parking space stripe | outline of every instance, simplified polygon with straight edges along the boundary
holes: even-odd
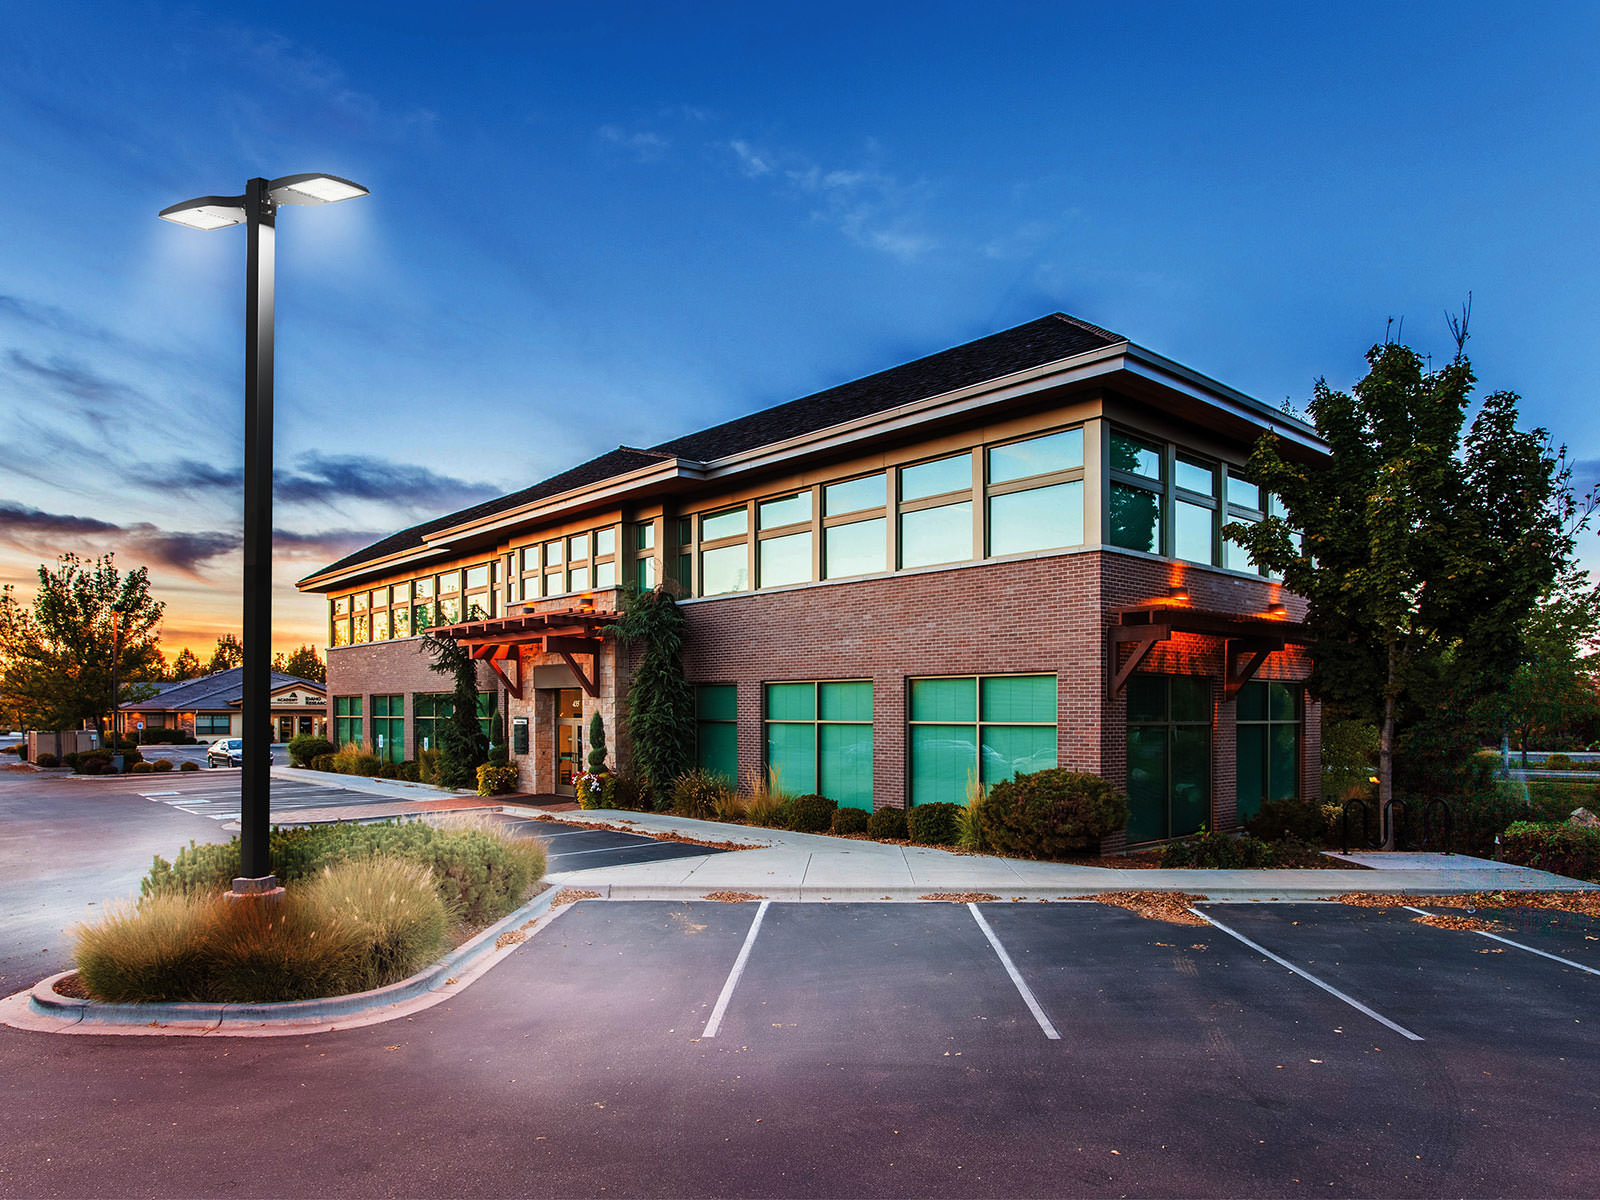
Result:
[[[969,902],[967,906],[1047,1039],[1060,1041],[1060,1035],[1042,1009],[1033,993],[1021,976],[1009,955],[975,903]]]
[[[1188,910],[1222,932],[1234,938],[1378,1022],[1412,1041],[1424,1041],[1422,1037],[1392,1021],[1350,996],[1218,921],[1191,905]]]
[[[702,1038],[711,1038],[716,1036],[732,995],[747,963],[758,932],[771,901],[762,900],[737,958],[720,994],[703,1033]]]
[[[1600,976],[1600,970],[1504,937],[1487,931],[1472,930],[1478,935],[1551,960],[1593,975]],[[1423,909],[1408,905],[1406,909],[1424,916],[1432,915]]]

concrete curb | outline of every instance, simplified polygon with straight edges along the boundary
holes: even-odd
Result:
[[[125,1026],[157,1026],[175,1031],[203,1032],[230,1026],[296,1029],[325,1028],[338,1019],[373,1016],[389,1009],[397,1016],[402,1004],[455,985],[453,981],[495,950],[500,934],[547,915],[560,888],[548,887],[536,897],[416,975],[390,985],[360,993],[301,1001],[257,1004],[229,1003],[111,1004],[62,996],[54,991],[54,984],[72,971],[57,973],[35,985],[29,994],[28,1010],[36,1016],[51,1018],[69,1029],[84,1025]]]

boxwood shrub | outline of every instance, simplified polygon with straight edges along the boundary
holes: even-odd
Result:
[[[1053,768],[1029,774],[1021,774],[993,786],[978,812],[985,843],[998,854],[1027,857],[1048,857],[1093,846],[1100,838],[1127,824],[1127,802],[1108,782],[1094,775]]]
[[[198,772],[200,768],[199,763],[192,761],[185,761],[179,765],[178,770],[185,773],[190,772]]]
[[[1519,822],[1510,825],[1502,835],[1501,856],[1504,861],[1577,879],[1600,882],[1600,829],[1566,824]]]
[[[1259,838],[1247,834],[1236,837],[1220,832],[1202,830],[1200,834],[1167,844],[1162,850],[1161,865],[1165,868],[1254,869],[1270,866],[1273,859],[1272,847]]]
[[[893,840],[906,840],[908,835],[906,811],[898,808],[884,808],[873,811],[868,820],[867,834],[874,839]]]
[[[824,833],[830,831],[833,815],[837,808],[836,802],[819,794],[812,793],[794,798],[790,807],[788,827],[794,831],[806,833]]]
[[[914,806],[905,812],[909,839],[915,843],[927,845],[955,845],[959,839],[959,815],[963,806],[947,802],[933,802]]]
[[[865,810],[852,807],[840,807],[833,812],[830,824],[830,832],[836,835],[863,834],[867,832],[869,823],[869,815]]]

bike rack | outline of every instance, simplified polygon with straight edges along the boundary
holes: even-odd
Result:
[[[1370,840],[1370,815],[1365,801],[1358,799],[1350,799],[1343,807],[1341,815],[1341,833],[1342,853],[1350,853],[1350,816],[1352,807],[1359,811],[1361,819],[1361,846],[1365,848],[1377,848],[1379,844]]]
[[[1453,834],[1453,814],[1447,801],[1436,796],[1425,804],[1422,811],[1422,835],[1424,844],[1430,847],[1434,847],[1434,814],[1438,813],[1442,818],[1443,835],[1438,845],[1440,851],[1449,855]]]
[[[1410,807],[1404,799],[1393,799],[1385,804],[1383,812],[1384,819],[1380,826],[1380,837],[1386,828],[1394,833],[1394,850],[1399,851],[1404,849],[1406,839],[1402,835],[1401,820],[1409,817]],[[1401,811],[1398,817],[1394,811],[1397,807]],[[1409,833],[1409,822],[1406,829]]]

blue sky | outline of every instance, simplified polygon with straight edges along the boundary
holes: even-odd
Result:
[[[321,603],[295,595],[292,580],[372,536],[530,482],[619,443],[644,445],[1064,309],[1270,402],[1305,402],[1318,375],[1348,387],[1392,315],[1419,350],[1449,353],[1443,313],[1473,293],[1471,352],[1483,389],[1520,391],[1525,419],[1570,445],[1585,486],[1600,477],[1600,442],[1590,390],[1600,374],[1600,238],[1595,219],[1600,137],[1600,6],[1500,5],[704,4],[311,5],[85,4],[18,7],[0,44],[0,237],[0,423],[7,448],[0,484],[0,580],[28,586],[35,564],[67,548],[152,565],[172,651],[237,628],[243,234],[200,234],[155,220],[159,208],[197,194],[240,192],[245,178],[324,170],[368,185],[369,199],[279,216],[277,415],[278,643],[321,639]]]

